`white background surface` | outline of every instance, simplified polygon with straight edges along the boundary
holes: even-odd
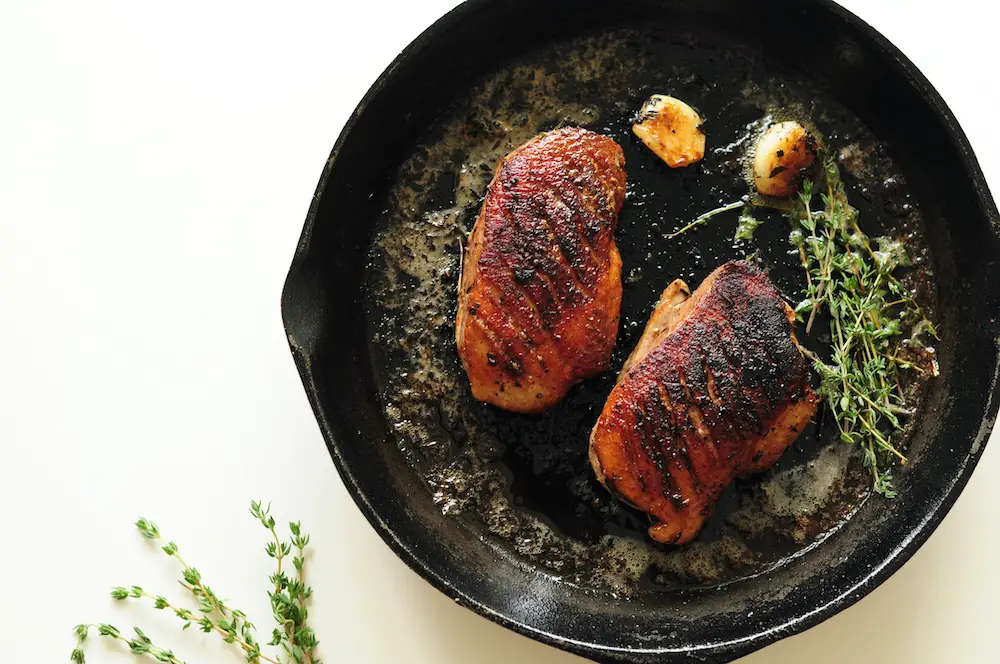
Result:
[[[88,2],[4,2],[0,17],[0,467],[3,662],[64,662],[73,645],[69,630],[80,621],[144,625],[191,663],[242,661],[211,637],[178,631],[170,616],[113,605],[106,594],[110,585],[135,583],[179,597],[174,567],[137,537],[130,524],[139,513],[154,518],[223,594],[266,626],[264,534],[245,512],[251,497],[272,500],[280,517],[302,519],[313,536],[314,619],[328,664],[566,662],[581,660],[522,638],[455,606],[399,562],[356,510],[327,455],[290,357],[279,318],[280,289],[319,173],[341,127],[372,81],[411,39],[454,4],[454,0],[343,2],[150,2],[95,0]],[[864,601],[821,625],[745,659],[750,664],[871,662],[917,664],[994,661],[999,589],[1000,441],[993,441],[953,512],[911,562]],[[1000,9],[977,1],[851,0],[845,3],[901,47],[942,91],[972,140],[995,192],[1000,189],[1000,93],[993,81]],[[126,662],[128,657],[92,644],[90,662]]]

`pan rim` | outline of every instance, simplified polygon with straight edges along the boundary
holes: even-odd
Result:
[[[681,647],[623,648],[590,641],[576,640],[512,618],[468,594],[444,577],[432,562],[412,547],[379,515],[342,454],[317,397],[308,356],[294,336],[287,307],[297,272],[307,257],[320,202],[342,148],[369,105],[392,80],[397,70],[466,16],[498,0],[465,0],[422,31],[382,72],[363,97],[340,132],[320,175],[282,292],[282,317],[291,351],[312,408],[333,461],[353,500],[379,535],[402,561],[438,590],[468,609],[520,634],[581,656],[620,661],[622,656],[694,654],[698,656],[721,655],[735,659],[788,636],[803,632],[860,600],[902,567],[933,533],[960,496],[985,449],[1000,407],[1000,375],[995,375],[972,452],[961,462],[960,470],[935,504],[926,507],[924,516],[892,550],[886,558],[868,570],[860,580],[820,606],[806,610],[798,609],[788,619],[738,638]],[[949,140],[958,152],[977,195],[976,205],[995,230],[1000,228],[1000,215],[970,141],[942,96],[910,59],[872,26],[832,0],[802,0],[861,33],[876,49],[894,62],[911,87],[915,88],[944,126]]]

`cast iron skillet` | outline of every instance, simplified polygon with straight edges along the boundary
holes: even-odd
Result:
[[[807,0],[669,2],[665,0],[589,1],[471,0],[443,17],[408,47],[374,84],[341,134],[322,173],[283,292],[282,313],[292,353],[332,457],[348,489],[375,529],[407,564],[459,603],[527,636],[602,662],[727,662],[814,625],[863,597],[902,565],[926,539],[957,498],[980,456],[996,417],[1000,302],[1000,219],[970,145],[939,95],[913,65],[878,33],[831,1]],[[391,320],[378,330],[367,303],[375,266],[369,250],[401,164],[430,139],[426,130],[454,109],[455,101],[489,75],[554,44],[628,28],[652,43],[686,44],[691,58],[714,62],[711,44],[724,43],[789,76],[801,75],[863,122],[902,171],[925,223],[921,232],[936,281],[941,377],[931,384],[924,412],[917,416],[911,445],[913,461],[898,477],[900,498],[868,500],[821,541],[770,567],[718,584],[647,588],[627,598],[561,581],[559,575],[510,554],[473,525],[442,513],[424,482],[405,459],[387,418],[379,373],[387,366],[372,342],[375,331],[392,333]],[[671,267],[631,293],[636,312],[647,312]],[[696,282],[730,249],[719,244],[715,255],[683,266]],[[545,478],[519,477],[516,463],[507,467],[524,491]],[[597,130],[626,127],[605,110]],[[623,213],[618,243],[636,245]],[[625,105],[645,94],[641,71],[628,74],[640,81]],[[597,408],[608,383],[597,382],[579,389],[596,393]],[[729,140],[713,127],[710,116],[709,142]],[[636,336],[623,330],[618,345],[630,347]],[[673,218],[681,221],[692,211],[682,207]],[[513,436],[532,423],[510,427]]]

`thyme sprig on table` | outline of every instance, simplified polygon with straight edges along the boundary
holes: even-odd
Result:
[[[145,599],[150,601],[154,609],[169,611],[184,623],[182,629],[196,625],[203,633],[217,632],[226,643],[237,645],[250,664],[322,664],[316,657],[317,640],[313,631],[307,624],[308,613],[307,604],[313,590],[305,584],[304,569],[309,536],[302,533],[300,522],[289,522],[290,538],[286,541],[279,537],[269,506],[253,500],[249,511],[268,531],[273,539],[266,546],[267,554],[276,561],[277,571],[268,578],[272,588],[268,591],[274,620],[277,624],[268,645],[280,647],[280,651],[272,657],[262,653],[254,625],[248,620],[245,613],[228,605],[204,581],[200,573],[180,556],[178,546],[169,540],[161,545],[162,551],[179,562],[182,569],[181,586],[190,593],[198,608],[193,610],[179,606],[163,596],[149,593],[139,586],[116,587],[111,590],[111,597],[117,601]],[[85,664],[84,645],[92,628],[98,635],[125,643],[136,657],[145,656],[166,664],[184,664],[173,652],[157,645],[138,627],[133,628],[135,636],[126,636],[115,626],[105,623],[79,625],[74,629],[78,642],[69,659],[77,664]],[[140,533],[149,540],[163,541],[157,525],[141,517],[135,524]],[[290,576],[284,562],[290,556],[295,572]]]
[[[932,349],[923,342],[925,336],[938,339],[934,326],[896,275],[897,269],[911,264],[901,241],[883,237],[872,240],[859,228],[858,213],[849,203],[837,163],[831,155],[823,159],[821,188],[811,181],[803,181],[800,193],[791,202],[776,204],[750,196],[709,211],[667,237],[673,237],[704,224],[718,214],[742,208],[734,240],[750,241],[761,222],[752,215],[756,207],[770,207],[784,212],[793,226],[789,241],[797,249],[806,278],[805,298],[795,307],[797,317],[805,322],[805,333],[809,335],[820,311],[829,316],[832,350],[828,361],[803,348],[821,379],[819,392],[838,428],[841,441],[858,445],[865,467],[871,472],[874,490],[889,498],[896,496],[889,467],[895,462],[906,463],[906,459],[893,441],[893,433],[902,429],[901,417],[912,414],[908,408],[902,379],[905,371],[936,377],[938,370]],[[819,188],[822,206],[814,209],[813,202]]]
[[[909,331],[911,341],[924,334],[937,337],[934,327],[894,272],[910,262],[901,241],[883,237],[872,242],[859,226],[857,210],[850,206],[836,162],[828,157],[823,164],[825,190],[820,193],[822,209],[813,209],[816,184],[806,180],[798,197],[799,204],[789,214],[794,227],[789,240],[798,250],[807,281],[804,298],[795,308],[796,314],[806,321],[805,333],[809,334],[821,308],[829,317],[832,352],[828,362],[806,350],[821,380],[819,393],[837,424],[842,441],[859,445],[865,467],[871,472],[875,491],[889,497],[896,496],[889,467],[893,461],[907,462],[892,440],[892,432],[902,429],[901,415],[909,415],[900,375],[905,370],[934,375],[938,372],[933,359],[927,367],[918,365],[901,341],[904,331]]]

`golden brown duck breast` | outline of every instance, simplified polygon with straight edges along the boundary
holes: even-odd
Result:
[[[652,517],[651,537],[662,542],[680,544],[695,538],[725,487],[735,478],[766,469],[794,441],[815,413],[818,400],[809,384],[809,368],[793,334],[794,314],[764,273],[749,263],[734,261],[717,268],[689,298],[686,284],[677,280],[666,289],[633,355],[629,358],[591,434],[590,459],[598,478],[610,491]]]
[[[500,165],[490,185],[464,257],[456,324],[456,345],[476,398],[511,411],[530,413],[543,411],[561,400],[574,384],[607,369],[618,328],[621,298],[621,260],[613,235],[625,193],[624,154],[613,140],[582,128],[568,127],[541,134],[509,154]]]

